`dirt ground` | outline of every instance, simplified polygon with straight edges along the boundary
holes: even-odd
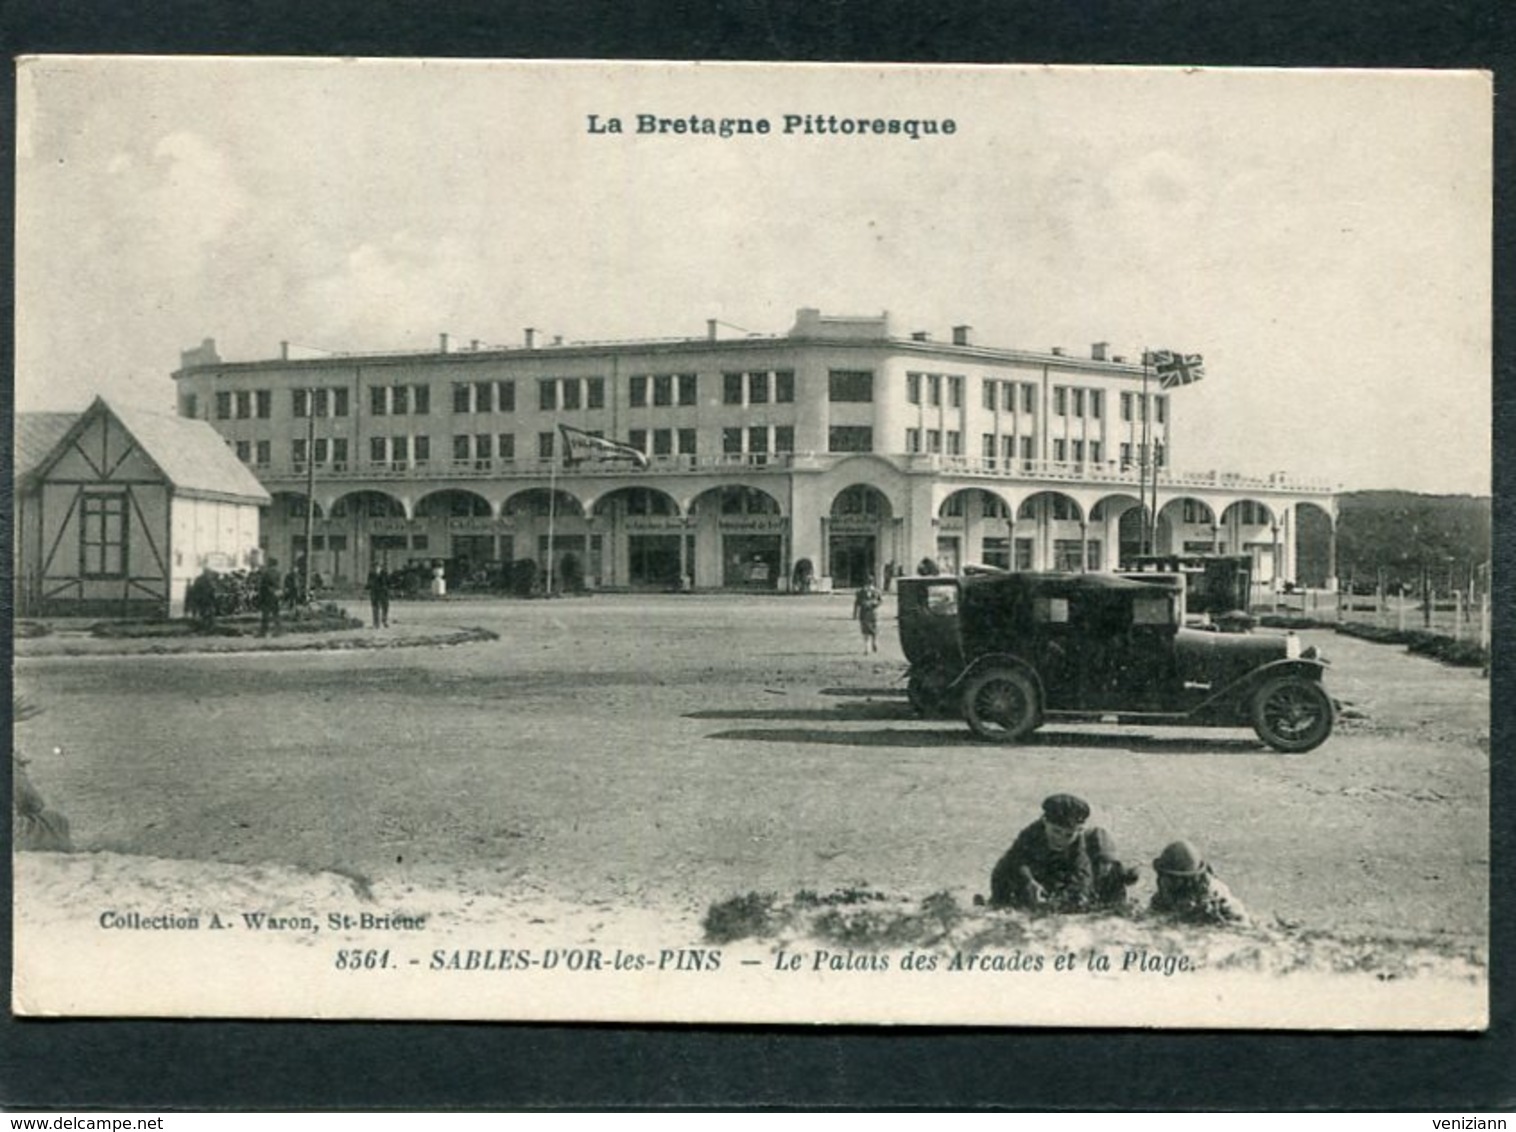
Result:
[[[1080,793],[1143,876],[1135,896],[1151,893],[1151,858],[1172,838],[1195,840],[1262,925],[1450,950],[1482,964],[1488,923],[1488,683],[1479,675],[1327,632],[1302,634],[1333,661],[1327,687],[1348,709],[1332,739],[1307,756],[1278,755],[1246,731],[1051,725],[1014,749],[978,743],[960,722],[917,720],[903,700],[903,663],[889,602],[878,655],[865,655],[845,597],[602,596],[546,602],[472,601],[396,604],[400,632],[487,628],[499,638],[455,647],[169,656],[17,658],[16,687],[46,711],[17,730],[35,785],[73,824],[76,854],[24,862],[17,889],[58,903],[89,876],[142,877],[141,859],[335,876],[358,890],[453,892],[469,907],[505,902],[575,911],[661,909],[698,938],[702,910],[738,894],[875,889],[910,903],[944,891],[965,907],[988,886],[989,868],[1052,791]]]

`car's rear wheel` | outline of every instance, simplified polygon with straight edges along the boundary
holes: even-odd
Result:
[[[972,678],[965,686],[962,699],[964,717],[972,730],[979,738],[1008,744],[1021,740],[1040,724],[1040,716],[1037,689],[1030,678],[1021,672],[1009,669],[993,669]]]
[[[1252,708],[1253,726],[1260,739],[1276,750],[1287,753],[1302,753],[1314,749],[1328,738],[1333,727],[1335,709],[1320,683],[1300,676],[1284,676],[1263,685],[1254,698]]]

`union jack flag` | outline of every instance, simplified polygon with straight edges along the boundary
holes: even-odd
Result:
[[[1152,353],[1151,357],[1155,375],[1162,389],[1171,389],[1175,387],[1192,383],[1205,377],[1203,358],[1200,354],[1183,354],[1170,350],[1160,350]]]

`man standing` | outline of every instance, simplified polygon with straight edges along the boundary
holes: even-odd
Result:
[[[259,636],[268,636],[271,622],[276,634],[282,632],[281,611],[281,586],[277,560],[270,559],[264,568],[259,572],[256,584],[256,605],[260,615],[260,627]]]
[[[373,628],[388,627],[388,620],[390,600],[391,580],[389,573],[383,566],[376,563],[370,573],[366,587],[370,595]]]
[[[1021,831],[1010,849],[999,859],[991,874],[991,907],[1044,908],[1059,912],[1125,904],[1127,886],[1136,882],[1136,869],[1126,869],[1117,858],[1113,838],[1100,827],[1086,827],[1091,808],[1083,799],[1062,792],[1044,799],[1041,818]]]

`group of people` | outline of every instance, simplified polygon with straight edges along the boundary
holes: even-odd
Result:
[[[203,629],[213,626],[218,616],[234,614],[250,607],[260,613],[260,636],[281,630],[281,613],[286,610],[292,612],[308,602],[323,586],[321,575],[311,576],[309,588],[300,569],[292,569],[281,576],[276,559],[270,559],[264,566],[247,573],[240,570],[224,576],[208,566],[188,585],[185,600],[185,613]]]
[[[1044,799],[1041,817],[1023,829],[992,870],[990,906],[1062,912],[1128,908],[1127,889],[1138,881],[1138,869],[1126,865],[1118,858],[1114,841],[1105,829],[1087,824],[1091,811],[1087,802],[1071,794],[1059,793]],[[1150,913],[1185,923],[1241,926],[1249,922],[1247,912],[1192,843],[1181,839],[1168,844],[1153,862],[1157,888],[1149,903]]]

